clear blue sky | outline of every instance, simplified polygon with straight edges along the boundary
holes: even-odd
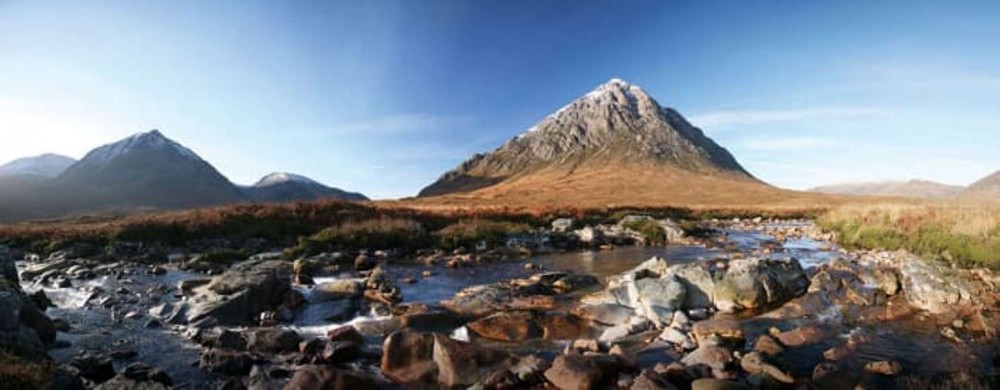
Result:
[[[641,85],[664,105],[676,108],[729,150],[754,174],[776,185],[793,188],[848,181],[923,178],[963,185],[1000,168],[1000,27],[998,2],[831,1],[585,2],[553,1],[273,1],[147,1],[51,2],[0,1],[0,161],[49,151],[80,157],[91,148],[154,127],[202,155],[236,183],[250,183],[270,171],[290,171],[378,198],[412,195],[472,153],[490,150],[570,101],[614,76]]]

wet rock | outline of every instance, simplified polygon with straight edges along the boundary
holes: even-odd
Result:
[[[370,257],[364,254],[359,254],[354,261],[354,266],[356,270],[363,271],[367,271],[375,268],[378,264],[378,260],[372,257]]]
[[[196,288],[207,285],[211,283],[211,279],[189,279],[178,282],[178,289],[184,292],[190,292]]]
[[[255,365],[251,370],[250,374],[246,380],[246,386],[248,390],[276,390],[282,388],[276,383],[275,383],[265,369],[260,365]]]
[[[173,379],[164,371],[147,365],[142,363],[132,363],[125,368],[121,375],[138,382],[156,382],[168,387],[173,385]]]
[[[733,356],[731,351],[721,346],[706,344],[702,344],[696,349],[684,357],[681,362],[689,367],[696,367],[701,366],[709,368],[715,378],[723,379],[728,377],[727,372],[730,366],[734,361]]]
[[[322,361],[331,364],[343,363],[355,360],[361,355],[361,344],[353,341],[328,341],[320,354]]]
[[[311,301],[315,303],[346,298],[358,298],[364,293],[364,287],[360,280],[344,279],[340,279],[318,284],[312,289]]]
[[[202,353],[200,360],[200,367],[208,371],[219,374],[230,376],[245,376],[249,374],[254,362],[253,358],[247,352],[241,352],[229,351],[218,349],[210,349]]]
[[[166,390],[168,387],[158,382],[147,382],[134,380],[124,375],[118,375],[94,388],[96,390]]]
[[[392,334],[384,341],[380,367],[385,376],[400,384],[424,382],[437,377],[437,368],[433,359],[434,339],[431,335],[402,330]]]
[[[679,389],[661,375],[650,369],[645,369],[634,380],[629,388],[631,390],[674,390]]]
[[[369,377],[353,372],[338,369],[327,366],[307,365],[298,368],[293,376],[284,387],[284,390],[364,390],[377,388],[375,381]]]
[[[116,375],[112,359],[108,357],[103,357],[88,353],[74,358],[69,364],[78,370],[80,376],[95,383],[99,384],[109,380]]]
[[[511,365],[511,356],[506,352],[483,347],[470,343],[456,341],[439,334],[435,334],[432,356],[438,370],[438,382],[447,387],[464,386],[470,386],[483,380],[499,370],[507,370]]]
[[[744,330],[741,323],[737,320],[726,317],[713,318],[713,319],[696,322],[692,327],[692,332],[695,336],[696,340],[699,344],[712,335],[716,335],[725,341],[734,345],[742,345],[745,340]]]
[[[869,362],[865,365],[865,372],[881,375],[890,376],[896,376],[902,373],[903,369],[902,365],[898,362],[892,361],[875,361]]]
[[[761,354],[757,352],[751,352],[743,356],[740,362],[741,367],[745,371],[751,374],[760,374],[765,375],[779,382],[787,384],[794,384],[795,380],[789,375],[784,372],[777,367],[771,364],[766,362]]]
[[[724,311],[732,311],[742,309],[754,309],[775,306],[790,300],[805,293],[808,289],[810,282],[797,260],[744,259],[731,261],[728,269],[721,280],[717,282],[714,295],[716,307]]]
[[[645,316],[660,326],[668,325],[675,310],[681,309],[686,297],[686,289],[681,283],[672,277],[658,279],[642,279],[634,282],[635,293],[630,294],[638,298],[638,305]]]
[[[766,334],[759,336],[754,345],[754,351],[767,356],[777,356],[784,352],[784,347],[779,342],[769,335]]]
[[[686,334],[674,328],[668,327],[663,330],[663,332],[657,337],[660,339],[676,346],[684,350],[690,350],[696,348],[695,342]]]
[[[541,328],[543,333],[542,338],[548,340],[565,340],[578,338],[587,333],[589,329],[589,322],[574,315],[570,315],[558,313],[552,313],[538,318],[538,323]]]
[[[560,389],[596,389],[602,379],[602,373],[596,363],[591,359],[581,355],[571,354],[558,356],[553,362],[551,368],[545,371],[544,375],[547,380],[556,387]]]
[[[510,367],[509,371],[517,380],[519,385],[523,387],[541,383],[544,379],[544,373],[550,366],[549,362],[534,355],[530,355],[524,357],[518,358],[516,363]]]
[[[247,337],[249,351],[268,353],[276,353],[293,352],[298,351],[299,343],[303,340],[295,331],[276,328],[261,328],[249,331]]]
[[[39,290],[29,296],[37,309],[44,311],[48,308],[56,307],[50,299],[49,299],[44,290]]]
[[[588,319],[597,323],[611,326],[621,324],[627,321],[636,312],[631,308],[623,305],[606,303],[607,304],[586,305],[582,305],[573,309],[572,313],[582,318]]]
[[[467,327],[479,336],[490,339],[504,341],[520,341],[539,338],[543,336],[543,329],[536,324],[532,314],[528,312],[519,311],[517,312],[504,312],[498,313],[467,324]]]
[[[397,285],[389,277],[386,271],[380,267],[376,267],[365,281],[365,289],[364,296],[371,300],[389,305],[394,305],[402,301],[402,294]]]
[[[691,385],[692,390],[748,390],[753,388],[743,383],[709,378],[704,378],[693,381]]]
[[[208,292],[195,301],[199,302],[191,309],[189,317],[192,324],[208,317],[223,325],[246,325],[255,323],[260,313],[273,310],[281,304],[286,292],[290,290],[290,264],[282,261],[248,261],[235,265],[222,275],[214,279],[207,288]]]
[[[79,370],[74,367],[67,365],[60,365],[54,371],[51,378],[51,388],[61,390],[84,390],[86,387],[81,379]]]
[[[776,329],[770,329],[771,336],[778,340],[783,345],[787,347],[798,347],[820,343],[830,337],[829,333],[820,327],[812,326],[799,326],[791,331],[782,332]]]
[[[432,332],[437,332],[444,331],[458,327],[465,323],[465,319],[449,311],[433,311],[435,312],[415,313],[408,313],[402,316],[402,322],[403,326],[417,331]]]

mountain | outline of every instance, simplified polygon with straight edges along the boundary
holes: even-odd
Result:
[[[808,191],[822,193],[865,196],[877,196],[920,198],[929,199],[947,199],[955,197],[965,189],[961,186],[950,185],[924,180],[910,180],[908,181],[892,181],[857,183],[848,183],[816,187]]]
[[[778,191],[756,179],[739,164],[732,154],[709,138],[674,109],[663,107],[640,87],[618,79],[612,79],[554,113],[523,133],[511,139],[492,152],[473,156],[420,192],[419,197],[442,196],[501,198],[510,200],[531,198],[545,202],[565,201],[584,192],[588,200],[600,198],[601,193],[619,201],[648,200],[652,202],[669,201],[673,195],[698,190],[703,183],[705,189],[739,188],[752,196]],[[547,192],[571,197],[561,200],[555,196],[545,196]]]
[[[370,199],[359,193],[354,193],[326,186],[304,176],[282,172],[277,172],[265,176],[252,186],[244,188],[244,192],[254,201],[266,202],[310,201],[325,198],[331,198],[360,201],[366,201]]]
[[[21,158],[7,163],[0,166],[0,177],[14,177],[12,176],[37,178],[41,179],[52,178],[58,176],[75,163],[76,159],[56,154],[45,154],[37,156]]]
[[[988,176],[983,178],[967,187],[958,197],[964,199],[983,200],[996,200],[1000,199],[1000,171],[997,171]]]

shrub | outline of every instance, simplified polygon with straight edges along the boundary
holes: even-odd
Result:
[[[658,222],[654,220],[648,219],[646,220],[633,221],[624,224],[624,227],[640,233],[648,244],[662,244],[666,243],[666,232]]]
[[[462,247],[470,248],[481,242],[485,242],[490,246],[504,245],[509,236],[528,233],[532,230],[530,226],[520,223],[483,220],[466,220],[448,226],[435,233],[438,243],[442,248],[451,249]]]
[[[343,250],[376,249],[400,249],[406,251],[410,251],[431,246],[433,242],[431,236],[418,222],[408,219],[403,219],[382,217],[380,218],[346,222],[339,225],[324,229],[313,235],[300,239],[298,245],[285,255],[291,257],[315,254],[328,251]]]
[[[41,389],[48,389],[50,386],[49,379],[52,374],[51,369],[45,365],[26,361],[16,356],[0,351],[0,382],[5,389],[22,389],[26,390]]]

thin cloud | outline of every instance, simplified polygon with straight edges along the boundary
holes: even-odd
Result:
[[[795,150],[812,149],[820,147],[834,147],[841,143],[839,140],[831,138],[815,137],[789,137],[785,138],[778,138],[758,139],[748,140],[742,143],[743,149],[758,151],[778,151]]]
[[[883,116],[891,114],[889,110],[861,107],[818,107],[812,108],[777,110],[735,110],[711,112],[691,117],[691,122],[700,127],[715,128],[730,127],[738,125],[745,125],[780,122],[789,122],[818,119]]]
[[[413,113],[388,116],[337,126],[329,131],[339,134],[394,135],[406,133],[423,132],[438,132],[472,124],[472,118],[463,116],[437,115],[422,113]]]

